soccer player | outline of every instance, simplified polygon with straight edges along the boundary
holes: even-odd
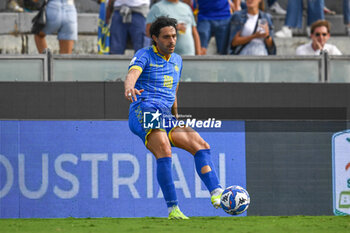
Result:
[[[162,16],[156,19],[152,24],[150,28],[150,35],[152,39],[153,46],[144,48],[137,51],[130,64],[128,73],[124,84],[125,90],[124,94],[125,98],[131,102],[129,112],[129,126],[132,132],[141,138],[146,146],[154,155],[157,161],[156,176],[168,208],[169,215],[168,219],[189,219],[179,210],[176,191],[172,175],[172,156],[171,147],[174,146],[184,149],[194,156],[196,170],[199,176],[204,183],[211,194],[211,202],[215,208],[220,207],[220,198],[223,190],[219,183],[212,161],[210,153],[210,146],[201,137],[196,131],[189,127],[172,127],[172,124],[162,125],[157,128],[149,128],[145,126],[145,122],[144,115],[152,112],[152,117],[151,122],[155,122],[156,119],[166,119],[172,121],[176,121],[177,111],[177,92],[182,69],[182,60],[180,56],[174,52],[177,38],[176,35],[176,27],[177,21],[172,18]]]

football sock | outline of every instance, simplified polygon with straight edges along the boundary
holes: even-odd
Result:
[[[211,196],[216,196],[220,195],[223,191],[223,189],[221,188],[218,188],[214,189],[211,193],[210,191]]]
[[[194,157],[195,162],[196,170],[199,176],[206,186],[210,193],[216,189],[219,188],[221,189],[218,178],[213,165],[210,152],[210,149],[203,149],[198,151],[197,151]],[[203,167],[203,172],[202,170]]]
[[[173,210],[174,208],[175,210],[176,206],[170,206],[172,207],[168,207],[168,214],[170,214]]]
[[[170,157],[163,157],[165,158],[161,158],[157,159],[157,179],[163,193],[168,208],[170,207],[177,206],[178,202],[174,183],[172,175],[172,158]]]

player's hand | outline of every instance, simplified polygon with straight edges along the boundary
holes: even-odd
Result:
[[[144,90],[145,89],[138,90],[135,88],[129,88],[131,89],[126,89],[124,95],[127,100],[131,102],[137,101],[137,99],[136,95],[141,95],[141,94]]]

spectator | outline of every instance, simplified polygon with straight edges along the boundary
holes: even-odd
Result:
[[[214,1],[202,0],[197,0],[197,4],[196,7],[198,8],[197,23],[197,28],[200,39],[201,45],[202,55],[205,55],[207,51],[208,45],[212,35],[215,35],[216,43],[217,53],[221,53],[222,49],[223,49],[225,37],[227,29],[231,16],[230,5],[228,0],[218,0]]]
[[[149,31],[151,24],[155,21],[157,17],[163,16],[167,16],[171,18],[175,18],[178,22],[177,27],[177,45],[175,49],[175,53],[182,55],[201,55],[200,39],[196,27],[196,23],[193,15],[192,10],[187,4],[182,2],[178,0],[162,0],[152,6],[149,13],[147,17],[146,33],[149,38],[151,32]]]
[[[77,40],[77,12],[75,7],[74,0],[49,0],[47,4],[46,9],[47,20],[46,25],[40,33],[35,35],[35,42],[39,53],[43,53],[43,51],[47,48],[46,35],[58,32],[57,33],[57,37],[59,41],[59,54],[71,54],[74,46],[74,41]]]
[[[350,35],[350,0],[343,0],[343,9],[344,23],[346,26],[346,32],[349,37]]]
[[[277,14],[284,15],[286,14],[286,11],[281,7],[277,1],[278,0],[267,0],[270,11]],[[235,10],[233,11],[244,9],[246,8],[245,0],[241,1],[242,0],[233,0],[234,2]]]
[[[288,2],[287,11],[287,15],[285,20],[285,24],[280,31],[276,32],[276,37],[284,38],[288,38],[292,37],[292,32],[291,28],[302,28],[303,8],[303,0],[289,0]],[[321,19],[324,19],[324,0],[307,0],[308,4],[307,11],[308,12],[307,17],[307,24],[308,26],[312,24],[314,22]]]
[[[226,49],[225,54],[244,55],[263,55],[276,54],[276,48],[275,44],[273,40],[273,25],[270,14],[264,12],[264,0],[246,0],[247,9],[235,12],[231,18],[230,25],[227,37]]]
[[[24,10],[21,6],[20,7],[16,0],[8,0],[7,7],[10,10],[16,12],[23,12]]]
[[[109,0],[109,9],[106,22],[109,23],[109,18],[113,11],[114,11],[110,28],[110,54],[124,54],[126,48],[128,37],[130,37],[132,42],[134,51],[136,51],[148,45],[146,41],[150,42],[150,40],[146,40],[145,35],[146,17],[149,11],[150,0]]]
[[[327,51],[329,55],[342,55],[342,54],[335,45],[327,44],[327,42],[330,37],[330,24],[328,21],[324,20],[318,20],[311,25],[311,42],[308,43],[303,45],[299,46],[296,51],[296,55],[320,55],[322,51]]]

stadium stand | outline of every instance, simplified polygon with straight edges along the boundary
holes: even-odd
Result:
[[[0,5],[0,35],[0,54],[33,54],[37,53],[35,46],[33,35],[29,34],[31,23],[31,19],[35,13],[26,12],[22,13],[6,12],[6,2],[1,0]],[[97,27],[99,7],[96,0],[75,0],[76,6],[79,14],[78,19],[78,28],[79,38],[74,49],[74,54],[97,54]],[[345,26],[343,22],[342,7],[342,0],[325,0],[326,6],[337,13],[334,15],[326,15],[326,19],[331,22],[332,27],[331,30],[332,37],[329,42],[337,46],[342,51],[344,55],[349,55],[350,51],[348,42],[349,38],[345,32]],[[296,47],[308,41],[305,25],[302,29],[293,31],[294,38],[282,39],[276,38],[276,42],[278,50],[277,55],[294,55]],[[283,26],[285,16],[273,14],[273,18],[276,32]],[[58,51],[58,45],[55,35],[47,37],[48,42],[54,54]],[[208,50],[208,55],[215,55],[215,39],[212,37]],[[287,0],[281,0],[280,3],[283,8],[286,9]],[[131,50],[127,50],[126,54],[132,55],[133,51]]]

